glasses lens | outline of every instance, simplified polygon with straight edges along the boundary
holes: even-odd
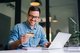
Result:
[[[31,16],[33,18],[40,18],[38,16],[28,15]]]

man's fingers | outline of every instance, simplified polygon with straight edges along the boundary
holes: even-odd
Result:
[[[22,35],[20,38],[21,44],[26,43],[29,39],[30,38],[26,35]]]
[[[51,42],[49,42],[45,44],[45,45],[43,46],[48,48],[50,46]]]

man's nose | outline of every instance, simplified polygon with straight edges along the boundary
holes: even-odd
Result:
[[[31,21],[35,21],[34,17],[33,19],[32,17]]]
[[[35,18],[32,18],[32,20],[35,20]]]

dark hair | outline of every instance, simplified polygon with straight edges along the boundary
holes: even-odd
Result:
[[[28,15],[30,11],[39,11],[39,13],[41,13],[40,8],[36,6],[30,6],[28,11]]]

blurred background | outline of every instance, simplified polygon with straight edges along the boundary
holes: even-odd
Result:
[[[80,20],[79,16],[80,18],[79,12],[80,14],[79,4],[80,6],[80,1],[78,0],[38,0],[36,1],[40,2],[40,5],[39,6],[41,10],[41,16],[40,16],[41,18],[39,22],[39,23],[44,29],[46,33],[46,37],[48,40],[48,41],[52,42],[57,33],[60,32],[71,33],[72,35],[68,42],[65,44],[65,48],[66,46],[69,47],[79,47],[80,45],[80,33],[79,18]],[[27,17],[27,13],[28,9],[31,5],[34,5],[30,3],[32,2],[37,0],[1,0],[0,1],[0,49],[4,49],[6,44],[7,44],[10,31],[14,26],[16,24],[21,22],[26,21]]]

